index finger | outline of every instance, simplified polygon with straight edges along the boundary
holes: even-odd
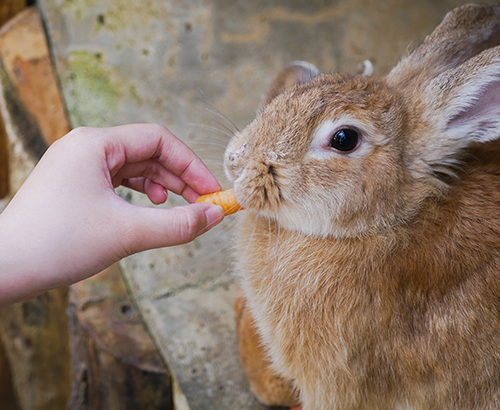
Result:
[[[106,129],[105,137],[106,159],[109,169],[113,176],[127,162],[138,162],[150,159],[154,159],[169,171],[178,177],[200,195],[220,190],[220,185],[214,176],[197,155],[184,143],[174,135],[165,127],[155,124],[130,124]],[[154,181],[161,184],[161,181]]]

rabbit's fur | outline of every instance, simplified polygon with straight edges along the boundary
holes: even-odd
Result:
[[[293,87],[274,86],[253,122],[231,140],[225,155],[226,174],[234,183],[235,193],[246,210],[239,213],[236,239],[237,271],[242,277],[243,298],[237,303],[240,318],[257,330],[249,333],[239,330],[242,357],[251,360],[253,348],[260,345],[263,372],[270,363],[279,379],[289,381],[283,395],[294,401],[292,389],[296,387],[304,410],[351,409],[500,409],[500,142],[500,7],[467,5],[450,12],[439,27],[409,56],[403,59],[387,77],[380,79],[342,74],[318,75],[306,66]],[[337,129],[353,129],[361,136],[357,147],[349,152],[340,152],[328,145]],[[273,395],[256,387],[260,376],[252,369],[248,377],[262,401]]]

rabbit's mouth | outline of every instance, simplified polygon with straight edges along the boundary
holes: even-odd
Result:
[[[283,204],[284,200],[282,192],[278,180],[278,171],[274,165],[262,162],[259,162],[244,168],[240,175],[234,182],[235,193],[242,206],[246,209],[257,211],[263,215],[270,216],[276,215]]]
[[[246,211],[275,222],[284,229],[316,237],[336,236],[340,237],[353,236],[352,227],[344,225],[336,216],[338,212],[338,207],[333,206],[331,198],[326,198],[316,193],[315,200],[309,200],[309,194],[304,191],[305,188],[293,184],[294,177],[301,171],[295,168],[287,168],[267,162],[262,161],[254,163],[243,168],[240,175],[234,182],[234,189],[238,201]],[[361,228],[357,226],[353,231],[357,231]]]

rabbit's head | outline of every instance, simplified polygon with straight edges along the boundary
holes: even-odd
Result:
[[[261,109],[251,123],[231,140],[225,154],[226,173],[233,182],[238,201],[248,210],[275,221],[284,228],[318,236],[351,237],[366,235],[408,220],[428,198],[437,198],[446,193],[467,146],[490,141],[500,137],[500,8],[469,5],[457,9],[448,15],[440,26],[409,56],[404,59],[383,79],[342,74],[317,75],[316,70],[303,64],[294,64],[275,79]],[[290,87],[290,78],[297,81]]]

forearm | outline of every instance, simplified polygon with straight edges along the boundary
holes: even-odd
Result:
[[[0,307],[35,296],[47,290],[63,286],[69,283],[71,278],[75,276],[71,270],[78,266],[79,261],[74,259],[74,253],[68,251],[67,245],[71,243],[71,238],[73,227],[69,225],[65,230],[63,215],[58,223],[54,223],[48,216],[25,208],[24,204],[11,203],[0,216]]]
[[[28,299],[37,295],[49,288],[50,276],[48,272],[51,268],[44,259],[47,253],[42,254],[39,244],[42,243],[47,244],[47,240],[37,243],[33,233],[23,224],[16,224],[17,220],[10,219],[10,213],[6,210],[0,217],[0,308],[12,303]],[[52,248],[49,244],[48,248]]]

